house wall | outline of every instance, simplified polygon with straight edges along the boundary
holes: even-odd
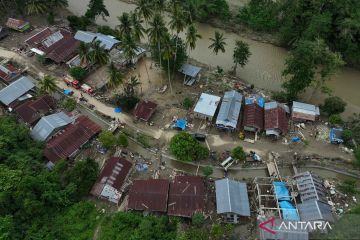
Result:
[[[222,219],[223,217],[224,222],[229,223],[238,223],[240,218],[240,216],[234,213],[224,213],[226,214],[222,214]]]

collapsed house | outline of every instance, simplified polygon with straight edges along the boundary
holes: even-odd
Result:
[[[318,107],[314,105],[304,103],[293,101],[291,118],[295,121],[300,122],[310,121],[314,122],[320,114],[320,112],[319,107]]]
[[[184,75],[184,79],[183,84],[189,86],[191,86],[198,81],[199,81],[201,68],[199,67],[188,64],[183,64],[181,68],[178,71]]]
[[[248,195],[246,183],[232,180],[226,178],[219,180],[215,181],[216,198],[217,214],[221,215],[225,222],[230,223],[238,223],[241,217],[250,217],[250,208]]]
[[[101,127],[97,124],[85,116],[79,116],[73,123],[68,125],[67,127],[56,134],[49,139],[45,147],[44,156],[49,160],[48,167],[52,167],[57,161],[64,159],[68,159],[74,157],[78,152],[81,147],[92,139],[96,135],[101,131]]]
[[[263,98],[259,96],[252,96],[250,97],[245,97],[244,113],[243,120],[243,126],[245,131],[255,132],[259,132],[263,130],[264,126],[264,106],[265,102],[264,98]]]
[[[242,102],[242,95],[238,92],[234,90],[230,91],[225,92],[216,121],[216,126],[218,129],[222,129],[231,131],[235,131],[237,129],[239,120]]]
[[[76,54],[76,51],[79,45],[79,41],[74,38],[73,34],[69,30],[63,29],[59,29],[53,30],[48,27],[25,40],[26,45],[32,48],[29,50],[39,55],[44,56],[49,59],[50,59],[56,63],[65,63]]]
[[[158,105],[154,102],[146,100],[142,100],[136,104],[134,111],[134,113],[133,113],[136,119],[139,119],[143,121],[148,122],[155,111],[157,106]]]
[[[73,122],[73,119],[71,118],[63,112],[59,112],[46,116],[42,117],[40,120],[34,127],[31,131],[31,136],[34,140],[41,141],[45,141],[48,139],[57,132],[64,128],[68,125]]]
[[[0,79],[4,81],[5,83],[9,83],[20,75],[21,71],[18,69],[12,64],[8,62],[0,65]]]
[[[217,109],[220,102],[221,98],[217,96],[208,94],[206,93],[202,93],[194,109],[194,115],[198,118],[203,119],[208,121],[212,121],[212,120],[215,115]]]
[[[265,108],[264,128],[266,132],[266,135],[278,137],[281,135],[285,135],[288,131],[288,114],[290,113],[289,109],[286,105],[277,103],[278,102],[267,102],[269,103],[265,103],[265,105],[264,110]]]
[[[104,199],[108,200],[108,201],[113,203],[118,204],[124,191],[125,186],[125,182],[129,175],[132,167],[132,163],[123,158],[117,157],[110,157],[106,162],[104,167],[103,167],[99,176],[90,193],[94,196]]]
[[[6,87],[0,90],[0,100],[2,104],[8,107],[10,111],[19,104],[23,101],[27,99],[32,97],[32,96],[29,92],[33,89],[35,88],[34,81],[31,77],[27,76],[22,76],[22,77],[12,83]]]
[[[296,174],[293,178],[296,182],[301,201],[302,203],[298,204],[298,209],[300,216],[301,220],[306,221],[323,221],[334,222],[334,220],[331,207],[328,203],[326,196],[326,190],[324,186],[323,181],[320,177],[307,171],[302,173]]]
[[[196,213],[201,213],[204,211],[205,203],[205,195],[204,184],[202,178],[198,176],[176,176],[174,182],[170,183],[169,195],[168,204],[168,209],[167,213],[172,216],[191,217]]]
[[[129,192],[128,209],[133,210],[140,211],[153,212],[166,213],[167,209],[168,196],[169,186],[169,181],[165,179],[149,179],[147,180],[134,180]]]
[[[11,18],[8,18],[7,23],[6,21],[6,26],[11,29],[21,32],[23,32],[29,29],[31,26],[29,22],[23,20]]]

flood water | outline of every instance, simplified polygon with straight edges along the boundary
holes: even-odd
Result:
[[[253,84],[257,87],[272,90],[279,90],[284,79],[281,74],[284,67],[285,59],[287,55],[287,50],[273,45],[259,42],[249,39],[241,37],[239,35],[215,28],[207,24],[198,24],[198,30],[203,39],[198,40],[196,49],[190,53],[190,57],[200,62],[207,64],[212,68],[219,66],[226,70],[230,70],[233,66],[232,54],[235,44],[235,40],[240,39],[248,43],[252,54],[247,65],[242,69],[238,67],[237,75],[242,79]],[[360,71],[350,68],[344,68],[328,82],[328,86],[332,89],[334,94],[344,99],[348,104],[346,116],[354,112],[360,112],[360,98],[358,95],[360,88]],[[104,0],[105,4],[111,16],[104,21],[100,16],[96,22],[101,25],[106,25],[113,27],[119,24],[117,17],[124,12],[129,12],[135,9],[135,5],[122,2],[118,0]],[[227,45],[225,53],[213,54],[208,47],[210,44],[209,38],[213,37],[215,30],[224,33]],[[89,0],[69,0],[69,10],[75,14],[80,15],[84,13],[87,7]],[[321,103],[324,96],[319,96],[322,94],[314,94],[308,93],[303,97],[307,100],[314,103]],[[229,0],[232,6],[241,6],[248,0]]]

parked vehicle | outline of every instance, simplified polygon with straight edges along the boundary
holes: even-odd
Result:
[[[70,86],[76,89],[79,89],[80,87],[80,82],[77,80],[76,80],[70,76],[64,76],[64,82],[68,85],[66,86]]]
[[[193,138],[199,141],[200,141],[204,142],[206,139],[206,135],[205,134],[195,133],[191,135],[193,136]]]
[[[230,166],[234,163],[234,160],[231,156],[229,157],[224,161],[220,164],[224,169],[226,172]]]
[[[95,90],[93,88],[86,84],[82,84],[81,86],[81,90],[85,93],[90,94],[88,95],[93,95],[95,94]]]

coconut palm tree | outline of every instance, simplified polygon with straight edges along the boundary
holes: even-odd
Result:
[[[127,60],[127,62],[131,62],[134,57],[135,57],[136,53],[137,52],[135,52],[137,48],[136,43],[132,34],[130,33],[126,33],[123,37],[121,44],[121,47],[124,53],[124,55]]]
[[[81,41],[77,51],[80,57],[81,64],[88,63],[92,62],[91,61],[91,44],[82,42]]]
[[[39,87],[41,93],[51,93],[55,92],[57,88],[56,81],[57,81],[54,77],[49,75],[45,75],[38,83]]]
[[[171,13],[171,19],[169,23],[169,24],[171,30],[176,32],[176,37],[174,61],[176,61],[177,52],[178,44],[179,33],[183,31],[186,25],[186,23],[184,17],[183,10],[179,4],[175,2],[173,6],[173,9]],[[173,73],[175,70],[175,64],[174,66]]]
[[[192,24],[188,26],[186,34],[186,39],[185,44],[186,42],[186,46],[189,50],[194,50],[196,47],[196,42],[197,40],[202,38],[203,37],[199,34],[198,33],[196,26],[193,24]]]
[[[151,4],[151,1],[147,0],[140,0],[137,2],[137,6],[135,10],[138,14],[138,15],[144,19],[146,24],[148,23],[149,19],[153,16],[153,12]]]
[[[128,33],[132,31],[132,25],[130,17],[130,14],[126,12],[125,12],[117,19],[121,22],[120,23],[117,27],[117,30],[118,28],[120,38],[122,38],[125,33]]]
[[[124,86],[124,91],[126,96],[130,97],[134,96],[135,92],[135,88],[139,85],[141,84],[141,83],[137,77],[135,76],[133,76],[129,79],[131,80],[128,80]]]
[[[166,7],[166,0],[152,0],[153,7],[158,13],[162,14]]]
[[[108,63],[109,59],[109,52],[101,45],[100,41],[96,41],[91,44],[90,58],[91,62],[101,64],[99,65],[104,65]]]
[[[223,33],[221,33],[217,31],[215,31],[215,35],[214,38],[209,38],[212,43],[209,47],[210,50],[211,48],[216,55],[217,55],[220,49],[223,54],[225,51],[225,46],[227,45],[225,41],[226,39],[225,37],[224,39]]]
[[[130,18],[131,23],[132,27],[132,34],[135,41],[140,42],[146,32],[145,28],[143,26],[143,22],[144,22],[136,11],[133,13],[131,13]]]
[[[164,36],[163,41],[163,47],[162,56],[166,61],[167,59],[168,76],[169,84],[171,93],[173,93],[171,82],[170,69],[170,60],[174,58],[175,50],[172,44],[172,41],[169,33],[168,33]]]
[[[25,7],[26,11],[29,15],[36,14],[41,14],[45,13],[48,9],[46,2],[42,0],[28,0],[26,3]]]
[[[63,8],[68,6],[68,1],[66,0],[48,0],[43,2],[46,2],[47,7],[50,12],[52,12],[55,10],[53,9],[59,8]]]
[[[161,42],[168,30],[166,27],[163,17],[158,13],[156,13],[153,17],[152,21],[149,24],[150,26],[148,30],[149,38],[150,42],[153,44],[157,44],[158,48],[159,55],[159,59],[160,67],[162,66],[161,53]]]
[[[113,63],[114,62],[111,62],[107,69],[107,73],[108,73],[109,80],[107,84],[109,86],[114,88],[118,86],[123,83],[123,74],[119,71],[118,70]]]
[[[237,65],[238,64],[240,64],[241,67],[243,67],[247,64],[248,60],[249,56],[250,58],[251,53],[249,49],[249,45],[246,43],[240,40],[237,40],[236,43],[233,55],[233,59],[235,64],[234,69],[234,73],[236,73]]]

